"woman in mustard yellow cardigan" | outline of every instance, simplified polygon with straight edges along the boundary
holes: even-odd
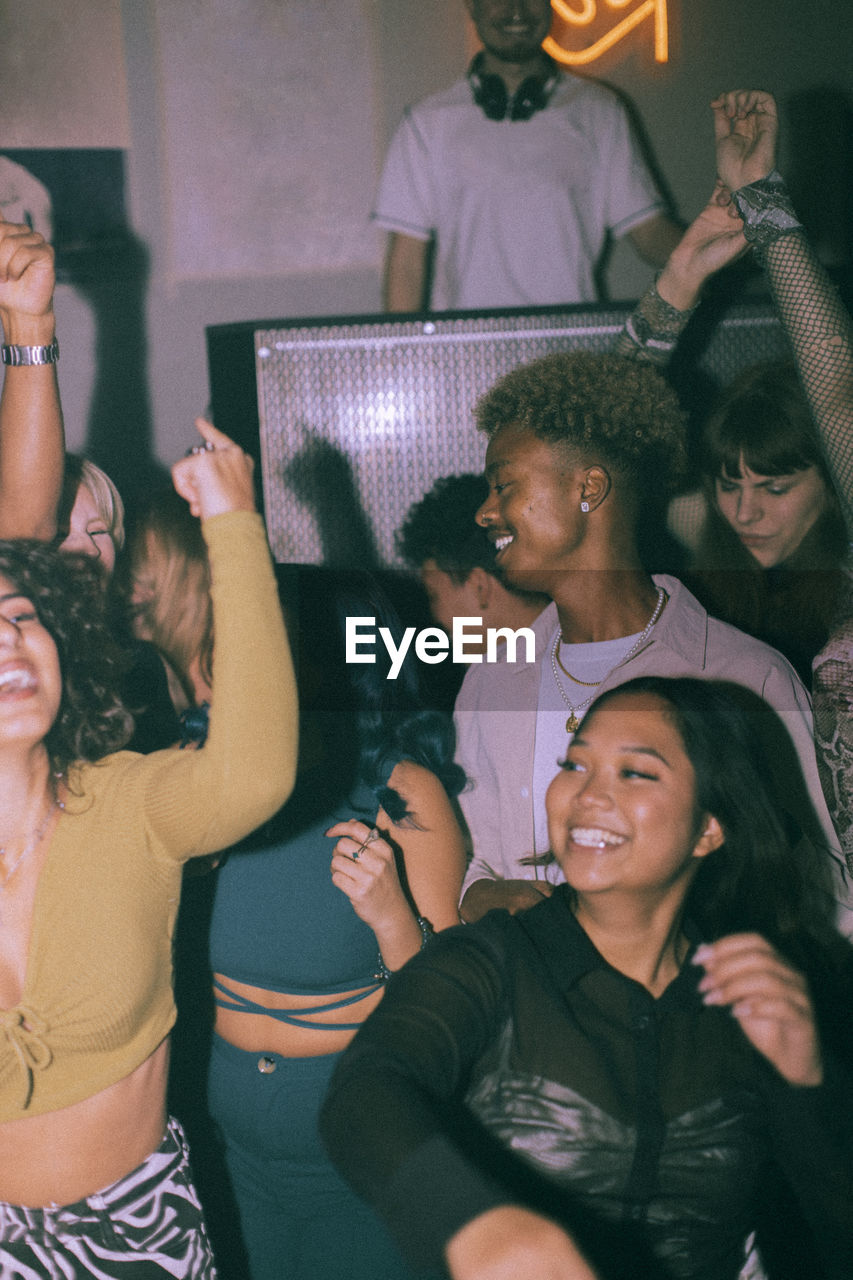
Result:
[[[211,563],[217,655],[208,744],[203,752],[159,751],[145,757],[121,750],[130,722],[113,690],[115,673],[102,622],[102,591],[96,570],[36,543],[0,543],[0,1145],[0,1273],[124,1276],[134,1264],[174,1277],[212,1277],[213,1265],[179,1127],[167,1119],[165,1105],[169,1034],[174,1018],[171,942],[184,861],[240,839],[279,808],[293,785],[296,750],[296,699],[290,658],[261,518],[255,513],[250,462],[228,438],[199,419],[204,443],[174,467],[174,483],[201,521]]]

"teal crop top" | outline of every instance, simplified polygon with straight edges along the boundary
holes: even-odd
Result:
[[[362,784],[318,816],[311,781],[298,785],[295,795],[269,824],[253,838],[250,849],[233,852],[218,872],[211,923],[209,951],[211,970],[242,983],[288,994],[326,996],[357,991],[339,1001],[297,1010],[270,1009],[243,997],[220,983],[215,983],[215,1001],[220,1007],[264,1014],[293,1025],[323,1028],[327,1023],[308,1020],[308,1015],[357,1004],[382,985],[378,972],[377,942],[373,931],[356,915],[347,896],[332,884],[330,865],[335,841],[323,833],[335,823],[357,817],[373,824],[380,805],[377,788]],[[332,1024],[338,1029],[355,1029],[361,1022]]]

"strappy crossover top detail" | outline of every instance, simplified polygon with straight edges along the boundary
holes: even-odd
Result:
[[[321,1021],[313,1016],[357,1004],[382,988],[383,982],[375,982],[366,989],[340,999],[313,1006],[294,1009],[266,1006],[230,989],[214,977],[214,1002],[218,1007],[239,1012],[268,1016],[279,1022],[311,1029],[356,1030],[362,1025],[361,1021],[353,1022]],[[316,995],[325,994],[317,991]]]
[[[324,833],[335,823],[357,816],[372,825],[380,806],[378,796],[397,762],[388,763],[374,787],[360,782],[317,815],[316,797],[310,781],[298,785],[296,794],[269,826],[263,841],[252,838],[250,850],[232,853],[218,873],[210,933],[210,968],[228,983],[237,983],[276,993],[316,997],[310,1007],[287,1008],[271,1007],[237,993],[220,981],[214,983],[214,1000],[219,1008],[268,1016],[282,1023],[319,1030],[353,1030],[362,1024],[322,1019],[331,1010],[357,1006],[384,986],[377,976],[377,943],[373,931],[356,915],[348,898],[332,883],[330,867],[335,841]],[[341,996],[340,1000],[320,1003],[323,996]]]

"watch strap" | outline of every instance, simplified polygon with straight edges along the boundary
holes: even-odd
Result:
[[[3,364],[10,366],[31,366],[53,364],[57,362],[59,357],[59,343],[55,337],[49,345],[27,345],[5,344],[0,347],[0,358]]]

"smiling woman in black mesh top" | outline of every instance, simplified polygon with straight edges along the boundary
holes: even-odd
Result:
[[[822,869],[801,841],[768,769],[772,711],[753,693],[734,685],[690,678],[641,677],[603,695],[588,713],[547,793],[550,846],[568,882],[536,906],[514,915],[495,910],[475,924],[447,931],[394,977],[382,1003],[359,1033],[333,1079],[324,1112],[323,1133],[343,1174],[385,1217],[414,1263],[428,1268],[446,1263],[454,1280],[638,1280],[843,1279],[853,1255],[853,1080],[850,1073],[849,949],[823,921],[817,887]]]

